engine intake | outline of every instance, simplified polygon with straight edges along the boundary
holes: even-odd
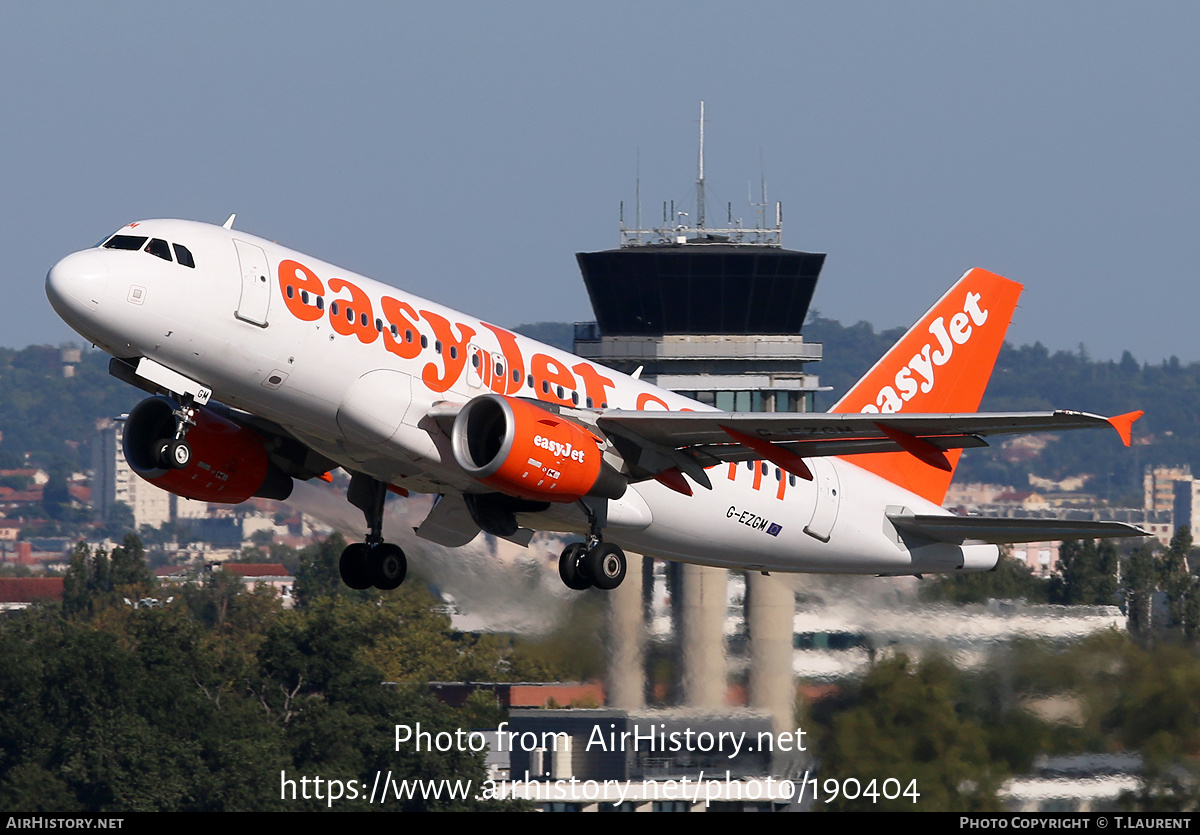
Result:
[[[599,439],[584,427],[526,401],[497,394],[485,394],[466,403],[455,419],[451,435],[455,460],[465,471],[485,484],[508,495],[539,501],[574,502],[585,496],[618,499],[624,494],[627,484],[625,478],[603,462]]]
[[[124,455],[131,468],[142,478],[169,492],[194,500],[236,504],[255,496],[282,500],[290,496],[293,480],[270,461],[264,440],[258,433],[202,407],[196,409],[195,424],[187,433],[186,439],[192,451],[191,462],[183,469],[164,469],[158,460],[158,448],[162,441],[174,437],[174,402],[162,397],[152,397],[141,402],[131,411],[125,423],[123,438]]]

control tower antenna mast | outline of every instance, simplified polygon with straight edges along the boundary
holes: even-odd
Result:
[[[704,102],[700,101],[699,157],[697,191],[697,229],[705,229],[705,186],[704,163]]]

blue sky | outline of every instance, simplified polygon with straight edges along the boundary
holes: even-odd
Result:
[[[135,219],[170,215],[219,223],[236,210],[238,227],[501,324],[591,318],[573,253],[616,246],[619,201],[631,214],[639,155],[644,216],[658,218],[663,200],[693,201],[698,105],[705,100],[709,215],[753,218],[746,191],[765,173],[769,199],[784,201],[785,246],[830,254],[813,306],[828,317],[889,327],[911,323],[968,267],[985,266],[1027,285],[1010,338],[1115,358],[1127,348],[1141,361],[1200,360],[1194,321],[1200,302],[1193,229],[1197,221],[1200,7],[1181,3],[448,3],[0,4],[0,137],[8,303],[0,311],[0,345],[72,341],[44,299],[43,275],[58,258]]]

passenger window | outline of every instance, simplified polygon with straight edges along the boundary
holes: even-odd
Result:
[[[118,234],[109,239],[104,245],[104,249],[127,250],[133,251],[140,250],[147,239],[146,237],[131,236]]]
[[[192,254],[188,248],[179,244],[172,244],[178,263],[189,268],[195,268],[195,263]]]
[[[147,245],[145,251],[155,256],[167,261],[173,261],[169,245],[165,240],[159,239],[151,239]]]

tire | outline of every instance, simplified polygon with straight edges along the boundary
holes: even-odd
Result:
[[[189,445],[184,440],[171,440],[166,447],[166,456],[171,467],[177,469],[184,469],[189,465],[192,458],[192,452]]]
[[[591,587],[591,581],[583,569],[582,563],[586,555],[586,547],[581,543],[571,543],[566,546],[560,556],[559,565],[560,580],[571,590],[581,591]]]
[[[407,572],[407,562],[405,554],[399,546],[389,543],[379,543],[369,550],[367,557],[368,574],[371,582],[376,588],[386,591],[395,589],[403,583]]]
[[[371,587],[371,579],[367,570],[367,546],[363,543],[352,543],[343,550],[339,560],[339,571],[342,581],[350,588],[358,590],[364,590]]]
[[[601,543],[591,550],[583,560],[587,572],[594,586],[603,590],[611,590],[617,588],[625,578],[627,567],[627,559],[621,548],[611,544]]]

